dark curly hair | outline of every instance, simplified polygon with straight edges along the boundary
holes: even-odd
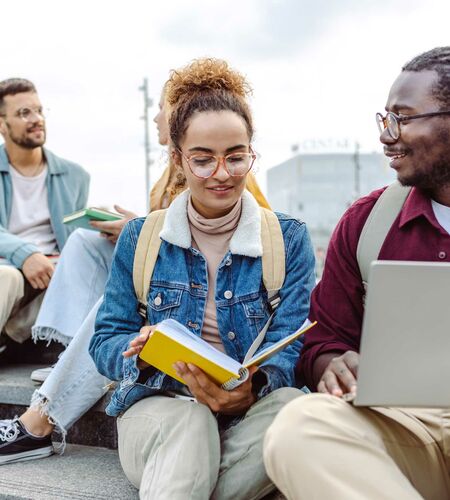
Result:
[[[170,77],[165,86],[165,98],[170,110],[169,127],[171,140],[177,149],[188,127],[190,119],[195,112],[214,111],[222,111],[227,110],[235,112],[244,120],[250,140],[253,135],[253,125],[251,112],[246,97],[251,93],[251,89],[244,76],[230,67],[226,61],[213,58],[201,58],[193,61],[183,68],[171,71]]]
[[[443,47],[438,47],[423,53],[417,56],[403,66],[402,71],[415,71],[415,72],[428,70],[435,71],[438,75],[438,80],[433,90],[434,97],[441,105],[441,109],[450,109],[450,46]]]
[[[36,89],[34,85],[31,81],[21,78],[10,78],[0,82],[0,112],[2,112],[4,107],[4,97],[10,95],[15,95],[21,93],[28,92],[32,92],[36,93]]]

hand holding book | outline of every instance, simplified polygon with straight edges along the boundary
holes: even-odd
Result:
[[[183,383],[187,382],[175,371],[174,364],[180,361],[186,364],[190,364],[198,367],[212,380],[217,384],[222,384],[223,389],[230,390],[241,384],[249,378],[249,369],[253,366],[258,366],[266,360],[293,342],[315,324],[306,320],[300,329],[263,349],[254,353],[253,344],[242,364],[236,360],[216,349],[175,320],[167,319],[156,325],[155,329],[144,346],[140,348],[139,357],[146,362]]]
[[[92,219],[90,222],[91,227],[100,231],[102,236],[115,244],[123,228],[128,221],[138,216],[136,214],[123,208],[118,205],[114,205],[114,208],[123,218],[117,220],[103,221],[96,220]]]
[[[184,380],[190,391],[199,403],[205,404],[214,412],[231,415],[238,415],[246,412],[256,401],[256,397],[252,390],[252,376],[259,368],[255,366],[249,368],[249,375],[246,381],[230,391],[224,389],[219,385],[210,379],[204,372],[194,365],[181,362],[176,362],[174,367],[178,376]]]

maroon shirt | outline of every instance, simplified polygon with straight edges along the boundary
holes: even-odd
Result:
[[[305,335],[303,350],[297,368],[297,376],[312,389],[316,390],[316,384],[313,378],[314,363],[321,354],[333,352],[339,355],[349,350],[359,351],[363,312],[362,298],[363,292],[362,280],[356,257],[357,246],[363,226],[377,200],[385,188],[375,191],[355,202],[346,212],[338,224],[330,240],[322,279],[313,291],[311,299],[310,321],[318,320],[318,324]],[[450,261],[450,236],[437,222],[428,196],[417,188],[413,188],[397,218],[394,222],[383,244],[379,254],[379,260],[441,261]]]

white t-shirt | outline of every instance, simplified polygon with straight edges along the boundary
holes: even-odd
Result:
[[[10,169],[12,182],[12,203],[8,231],[27,242],[35,245],[44,254],[54,254],[57,250],[57,242],[51,226],[49,209],[48,204],[48,194],[46,185],[47,167],[45,167],[41,173],[33,177],[27,177],[20,174],[12,165]]]
[[[433,210],[436,218],[440,225],[450,234],[450,207],[439,203],[433,200],[431,200]]]

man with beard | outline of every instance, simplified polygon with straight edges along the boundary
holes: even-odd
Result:
[[[331,238],[322,279],[312,294],[310,318],[319,324],[307,335],[298,368],[300,378],[321,394],[310,394],[289,403],[280,413],[267,433],[265,443],[265,461],[269,475],[278,487],[288,498],[381,499],[450,498],[450,409],[356,408],[344,400],[343,394],[356,392],[360,339],[362,326],[364,288],[356,257],[358,241],[364,225],[383,188],[357,201],[344,215]],[[450,258],[450,47],[441,47],[421,54],[405,65],[391,88],[386,105],[386,115],[377,114],[381,142],[400,183],[412,188],[400,212],[389,231],[379,253],[379,259],[448,262]],[[424,342],[430,342],[424,331]]]
[[[60,252],[69,234],[69,229],[62,224],[62,218],[66,214],[86,206],[90,176],[78,165],[58,157],[43,147],[46,137],[44,112],[35,87],[29,80],[14,78],[0,82],[0,131],[5,142],[0,147],[0,353],[6,349],[5,333],[18,342],[23,342],[29,335],[28,328],[15,328],[8,320],[28,307],[31,313],[31,303],[48,287],[54,268],[51,256]]]

